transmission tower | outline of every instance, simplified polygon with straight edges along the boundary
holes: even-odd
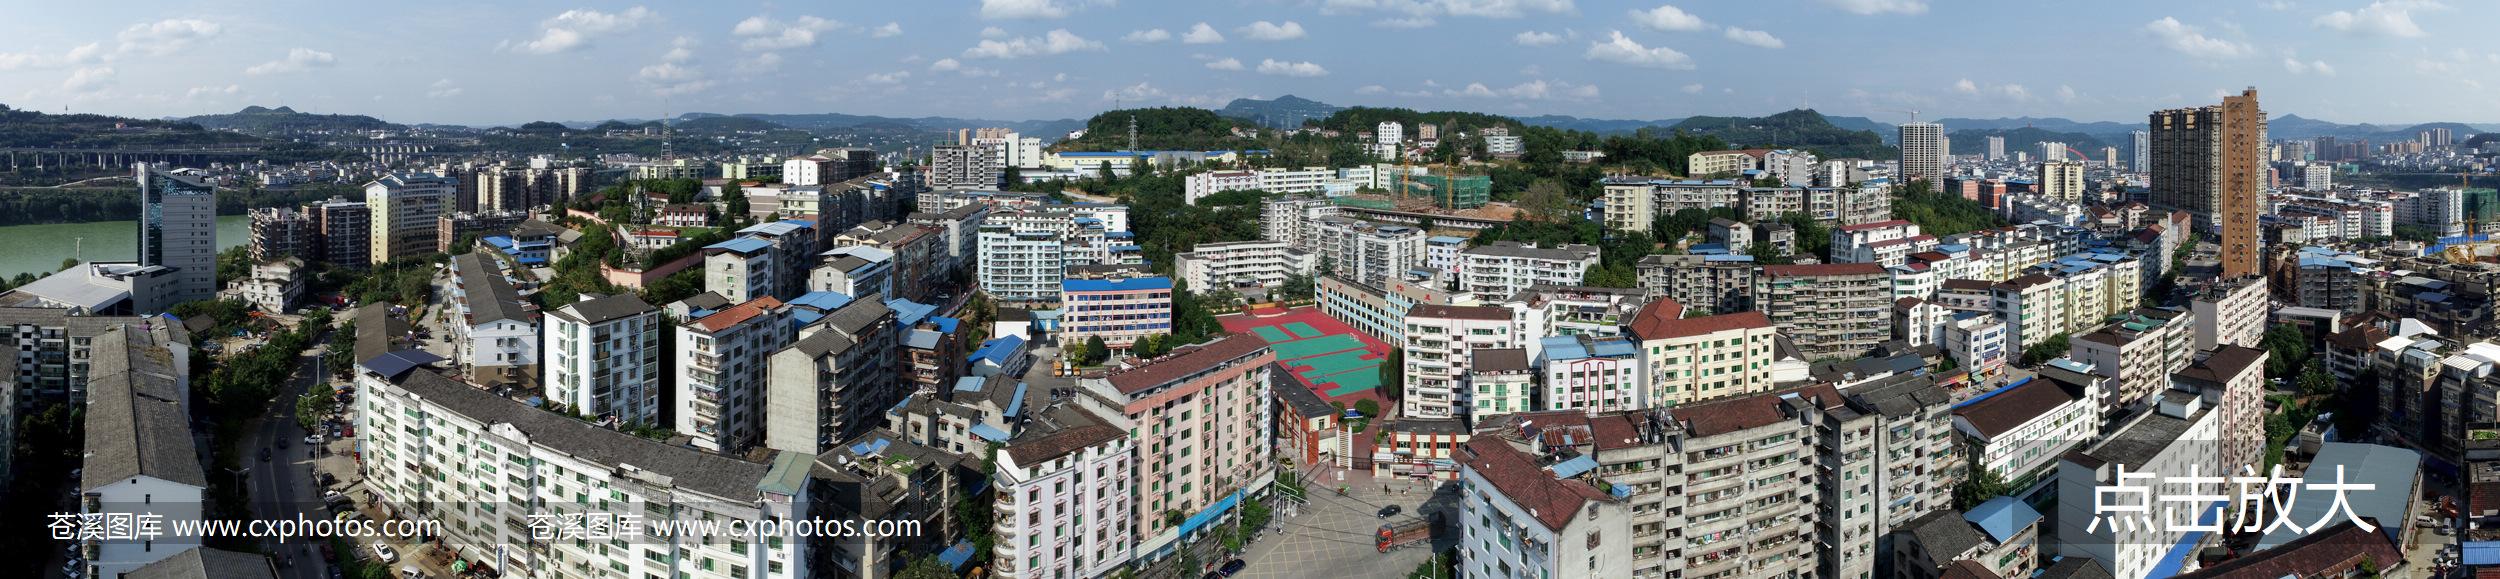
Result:
[[[1132,113],[1129,118],[1128,129],[1128,150],[1133,151],[1138,150],[1137,133],[1137,122],[1135,117]]]

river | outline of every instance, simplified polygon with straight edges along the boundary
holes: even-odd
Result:
[[[57,271],[65,258],[79,257],[88,261],[135,261],[138,231],[136,221],[106,221],[99,222],[27,225],[0,227],[0,277],[13,277],[20,272],[32,272],[40,276]],[[248,216],[221,216],[217,218],[216,244],[220,251],[245,244],[249,239]]]

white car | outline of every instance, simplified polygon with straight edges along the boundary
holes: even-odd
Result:
[[[303,440],[306,445],[316,445],[321,444],[321,437],[317,434],[312,434],[306,436]]]
[[[397,561],[397,553],[387,545],[379,541],[375,541],[371,546],[378,559],[384,563],[392,563]]]

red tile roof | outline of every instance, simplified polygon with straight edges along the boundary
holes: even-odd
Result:
[[[1812,276],[1849,275],[1885,275],[1885,269],[1880,263],[1834,263],[1832,264],[1797,265],[1775,265],[1762,267],[1762,274],[1774,277]]]
[[[2020,290],[2051,282],[2054,279],[2042,274],[2031,274],[2008,280],[1998,285]]]
[[[1746,329],[1765,329],[1773,327],[1764,313],[1759,311],[1750,311],[1697,318],[1685,318],[1669,320],[1654,320],[1644,317],[1636,321],[1633,333],[1642,340],[1669,339],[1709,334],[1724,331]]]
[[[2284,577],[2340,576],[2342,572],[2357,567],[2365,558],[2376,562],[2380,569],[2389,568],[2404,560],[2404,553],[2381,531],[2365,531],[2348,520],[2283,544],[2193,572],[2176,575],[2177,579],[2278,579]],[[2384,524],[2373,519],[2373,528]]]
[[[1837,231],[1850,232],[1894,226],[1909,225],[1910,222],[1903,220],[1890,220],[1886,221],[1847,226],[1836,228]]]
[[[1969,559],[1958,559],[1949,565],[1946,571],[1941,575],[1939,579],[2002,579],[1983,564]]]
[[[2035,379],[1980,400],[1967,403],[1951,412],[1969,423],[1983,435],[1993,439],[2061,405],[2075,400],[2063,388],[2049,380]]]
[[[1630,325],[1634,335],[1645,335],[1662,323],[1679,319],[1683,316],[1686,307],[1670,298],[1661,297],[1641,308]]]
[[[2466,516],[2476,518],[2500,514],[2500,482],[2475,482],[2470,485],[2468,511]]]
[[[1495,437],[1472,438],[1463,446],[1462,461],[1515,504],[1530,511],[1532,516],[1547,529],[1557,531],[1564,529],[1584,505],[1593,500],[1610,500],[1610,496],[1582,481],[1555,479],[1551,472],[1538,467],[1530,457]]]
[[[695,320],[696,324],[711,332],[718,332],[763,314],[773,308],[781,307],[783,303],[772,297],[767,296],[739,304]]]
[[[1102,376],[1125,395],[1159,386],[1239,357],[1267,349],[1270,343],[1256,334],[1242,333],[1223,336],[1202,346],[1186,346],[1176,349],[1171,353],[1138,367],[1108,372]],[[1265,355],[1272,361],[1274,355],[1270,352]]]
[[[1909,254],[1907,257],[1928,262],[1936,262],[1951,259],[1951,256],[1943,253],[1930,251]]]
[[[1803,398],[1818,399],[1818,403],[1827,408],[1841,403],[1840,395],[1828,383],[1803,387],[1769,392],[1674,407],[1673,415],[1683,423],[1690,436],[1704,437],[1766,426],[1786,420],[1794,420],[1783,410],[1785,394],[1795,394]]]

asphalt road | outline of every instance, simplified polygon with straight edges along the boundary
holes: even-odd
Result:
[[[308,433],[299,427],[295,418],[296,401],[326,372],[321,365],[321,351],[327,337],[326,333],[313,340],[312,349],[300,352],[295,376],[283,385],[256,427],[246,434],[241,447],[249,462],[247,483],[252,499],[250,504],[255,518],[263,520],[291,520],[300,517],[315,521],[330,517],[319,497],[320,486],[311,479],[311,448],[301,442]],[[299,537],[280,543],[271,538],[265,545],[283,564],[277,569],[280,579],[326,579],[329,573],[316,548],[323,541]],[[260,448],[272,451],[270,461],[259,460]],[[287,448],[275,448],[278,440],[288,440]],[[294,558],[291,565],[283,563],[290,554]]]

